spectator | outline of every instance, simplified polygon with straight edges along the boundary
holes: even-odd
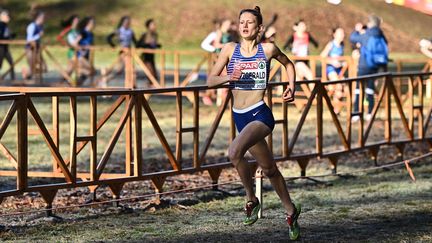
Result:
[[[351,54],[353,61],[353,63],[354,67],[358,67],[358,64],[360,56],[360,44],[358,43],[351,43],[352,52]],[[367,27],[366,25],[362,25],[362,27],[359,32],[360,35],[364,34],[366,31]],[[358,70],[354,71],[357,72],[357,71]],[[356,73],[355,74],[356,76]]]
[[[11,33],[9,29],[8,24],[10,21],[10,16],[8,11],[6,10],[1,10],[0,13],[0,40],[3,41],[8,40],[14,37],[15,36]],[[5,57],[10,66],[10,76],[11,80],[15,80],[15,76],[13,59],[11,54],[9,50],[9,45],[7,44],[0,44],[0,70],[1,70],[3,63],[3,59],[4,61]]]
[[[355,45],[360,45],[360,56],[357,76],[360,76],[374,74],[387,65],[388,59],[387,41],[381,29],[380,30],[381,19],[375,15],[370,15],[368,18],[367,28],[364,34],[360,34],[363,26],[361,23],[356,24],[355,29],[350,36],[350,41]],[[366,120],[370,120],[372,111],[374,106],[374,101],[375,85],[373,79],[368,79],[365,91],[368,102],[368,113],[366,116]],[[356,83],[354,111],[358,113],[359,107],[359,82]],[[359,116],[353,116],[352,121],[359,121]]]

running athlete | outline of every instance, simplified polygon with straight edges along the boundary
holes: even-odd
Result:
[[[8,11],[4,9],[0,11],[0,40],[5,41],[3,40],[8,40],[14,37],[14,34],[10,33],[10,31],[8,27],[8,23],[10,22],[10,16]],[[4,58],[5,60],[5,57],[10,66],[10,75],[11,81],[15,80],[15,76],[13,60],[12,56],[9,49],[9,45],[7,44],[0,44],[0,70],[1,70]]]
[[[216,19],[213,20],[214,29],[213,31],[209,33],[206,37],[201,43],[201,48],[208,52],[213,53],[216,51],[216,47],[214,45],[215,40],[217,36],[217,31],[220,27],[220,20]]]
[[[301,19],[294,24],[293,28],[295,32],[292,35],[285,44],[283,49],[291,48],[291,52],[298,57],[307,57],[309,54],[309,44],[312,43],[316,47],[318,47],[318,43],[307,30],[307,26],[304,20]],[[304,77],[308,80],[313,79],[313,75],[308,65],[308,60],[298,60],[295,65],[297,72],[297,80],[303,80]]]
[[[132,45],[137,43],[134,32],[131,28],[131,18],[128,16],[122,16],[118,24],[116,31],[110,33],[107,37],[107,41],[113,49],[116,45],[113,40],[116,36],[122,49],[119,54],[119,59],[114,67],[107,69],[102,69],[101,74],[102,72],[102,79],[97,84],[102,87],[106,87],[108,82],[118,75],[122,73],[125,68],[125,64],[126,52],[128,52],[132,46]]]
[[[345,37],[344,30],[340,27],[333,29],[332,34],[333,40],[329,42],[321,53],[320,56],[327,59],[327,63],[326,70],[327,77],[329,81],[339,80],[342,70],[343,66],[346,65],[344,62],[341,62],[340,57],[342,57],[344,53],[344,45],[343,41]],[[337,84],[328,86],[331,93],[333,97],[333,101],[339,104],[342,98],[343,94],[343,84]],[[335,113],[337,114],[340,112],[339,105],[336,105],[335,108]]]
[[[30,79],[36,67],[36,63],[39,62],[43,71],[46,71],[47,68],[45,63],[40,54],[41,39],[43,35],[43,24],[45,20],[45,16],[44,12],[37,12],[32,22],[27,26],[26,31],[27,35],[26,36],[26,41],[27,43],[25,47],[25,51],[30,71],[26,72],[23,68],[23,79]]]
[[[270,180],[282,202],[286,212],[286,219],[289,229],[289,237],[296,240],[301,232],[297,220],[301,211],[300,205],[294,205],[291,200],[283,177],[277,167],[272,155],[264,138],[272,132],[275,124],[272,112],[263,100],[268,81],[271,59],[277,59],[285,68],[288,75],[289,86],[283,93],[283,102],[290,102],[294,100],[295,71],[293,63],[280,50],[274,43],[262,43],[257,42],[259,34],[263,29],[262,18],[259,6],[254,9],[245,9],[240,12],[239,23],[240,43],[229,42],[223,47],[206,83],[211,87],[230,83],[233,100],[233,113],[236,126],[239,133],[229,147],[229,158],[238,172],[246,192],[247,202],[245,206],[246,217],[243,222],[244,225],[251,225],[257,221],[260,203],[253,190],[252,172],[244,155],[248,151],[253,155],[263,172]],[[227,68],[227,75],[221,75],[225,67]]]
[[[137,43],[137,47],[141,48],[154,49],[158,49],[162,47],[158,40],[157,26],[154,19],[148,19],[145,23],[146,28],[147,32],[143,33]],[[158,79],[157,68],[156,70],[155,59],[155,54],[153,53],[142,53],[140,57],[146,66],[150,71],[151,75],[156,79]],[[150,87],[152,87],[153,86],[150,81]]]
[[[69,76],[74,71],[76,64],[75,62],[76,52],[79,48],[78,43],[79,38],[79,34],[78,29],[79,19],[78,15],[74,14],[67,19],[62,21],[61,25],[63,29],[60,34],[55,38],[63,45],[69,47],[67,54],[68,62],[66,72]]]
[[[93,30],[95,26],[95,21],[94,17],[89,16],[83,18],[78,25],[78,30],[79,34],[75,42],[78,43],[79,49],[77,53],[80,75],[78,80],[78,84],[84,83],[88,76],[94,72],[92,64],[90,62],[90,49],[94,43],[94,39]]]

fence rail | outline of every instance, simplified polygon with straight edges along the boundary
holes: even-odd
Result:
[[[232,96],[228,94],[219,107],[210,127],[203,134],[200,122],[200,110],[199,93],[209,89],[206,85],[181,87],[150,89],[109,89],[105,90],[77,88],[28,88],[6,87],[2,92],[10,93],[0,95],[0,102],[11,102],[0,126],[0,149],[14,169],[0,170],[0,177],[16,177],[16,186],[14,190],[0,191],[0,199],[11,196],[21,195],[25,192],[40,192],[50,208],[58,190],[66,188],[85,187],[94,188],[100,185],[108,185],[115,198],[119,197],[124,184],[131,181],[151,180],[156,190],[161,192],[166,178],[180,174],[208,171],[213,183],[217,183],[221,170],[231,166],[226,156],[214,163],[208,153],[225,114],[231,115]],[[327,159],[336,173],[338,161],[342,155],[366,149],[375,161],[381,146],[386,145],[395,146],[402,157],[406,143],[423,141],[432,147],[432,138],[428,133],[432,111],[432,103],[425,92],[426,80],[432,73],[411,72],[397,74],[387,73],[327,82],[316,80],[298,82],[298,87],[305,85],[311,87],[310,94],[306,95],[306,101],[298,122],[289,120],[288,103],[274,104],[278,98],[275,90],[287,87],[288,83],[276,82],[269,83],[266,95],[266,102],[272,110],[282,112],[282,119],[276,119],[276,126],[281,128],[281,132],[269,135],[267,139],[269,147],[273,151],[276,136],[280,140],[282,153],[275,156],[275,161],[295,160],[300,167],[302,176],[306,175],[309,161],[314,158]],[[175,94],[175,99],[168,99],[175,107],[175,144],[170,144],[149,102],[148,95],[165,93]],[[28,168],[30,159],[28,136],[34,134],[41,136],[50,152],[52,163],[51,169],[42,171]],[[369,121],[365,120],[365,102],[360,102],[359,112],[353,112],[354,88],[357,81],[360,85],[360,101],[365,97],[365,82],[370,79],[376,79],[378,84],[375,104]],[[146,162],[143,158],[143,141],[145,140],[156,140],[163,149],[163,160],[159,162],[165,169],[158,171],[144,172],[143,167]],[[344,115],[334,113],[333,102],[327,89],[334,84],[345,84],[346,103]],[[122,134],[125,134],[124,172],[114,172],[105,170],[111,161]],[[307,152],[294,152],[303,128],[309,116],[314,116],[315,137],[309,138]],[[77,111],[78,101],[84,97],[89,100],[89,116],[85,120],[89,128],[88,134],[78,134],[78,121],[83,116]],[[60,144],[60,104],[64,105],[67,98],[69,143]],[[51,122],[46,122],[36,104],[38,98],[51,99]],[[104,149],[99,152],[97,144],[101,142],[101,131],[108,121],[116,125],[110,132],[110,136]],[[326,145],[327,138],[323,130],[334,126],[340,147]],[[186,93],[191,97],[191,126],[185,126],[183,121],[188,107],[184,106],[182,99]],[[99,98],[107,95],[115,96],[108,109],[98,116]],[[8,130],[15,130],[16,152],[12,151],[2,139]],[[89,146],[89,159],[85,169],[80,169],[78,155]],[[382,127],[383,137],[382,141],[373,141],[370,135],[374,125]],[[182,149],[187,145],[192,147],[191,165],[185,167]],[[31,185],[28,180],[33,177],[58,178],[42,185]],[[143,121],[148,122],[155,133],[155,137],[143,137]],[[237,133],[231,116],[228,123],[230,140],[234,139]],[[407,83],[408,89],[397,92],[396,83]],[[192,134],[192,143],[186,143],[183,139],[184,134]],[[323,118],[325,113],[330,115],[332,121],[326,122]],[[361,117],[357,123],[352,122],[353,115]],[[288,124],[295,124],[291,134],[288,128]],[[68,147],[68,153],[62,152],[59,147]],[[394,129],[401,129],[399,134],[394,134]],[[379,121],[378,114],[383,114]],[[16,123],[11,122],[16,116]],[[401,95],[407,98],[402,100]]]

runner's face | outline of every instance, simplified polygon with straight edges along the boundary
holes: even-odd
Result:
[[[71,26],[73,29],[77,28],[79,22],[79,18],[77,17],[73,19]]]
[[[296,29],[298,32],[305,32],[307,27],[306,28],[306,24],[303,22],[299,22]]]
[[[87,30],[90,31],[94,28],[94,25],[95,23],[93,19],[89,21],[86,27]]]
[[[154,21],[152,21],[149,26],[149,30],[153,32],[157,31],[156,30],[156,25]]]
[[[3,13],[2,15],[1,13],[0,19],[2,22],[9,23],[10,19],[10,17],[7,13]]]
[[[334,39],[337,41],[341,42],[343,41],[345,36],[344,31],[342,28],[338,28],[335,32],[334,35]]]
[[[37,17],[36,22],[39,26],[40,25],[44,23],[45,15],[43,14],[41,14]]]
[[[246,12],[240,16],[239,23],[239,32],[241,37],[245,39],[251,40],[256,39],[259,33],[259,29],[260,27],[257,22],[257,19],[253,14]]]
[[[228,32],[231,26],[231,22],[230,20],[226,20],[222,23],[221,30],[223,33],[224,33]]]
[[[127,18],[123,21],[123,27],[125,28],[129,28],[130,26],[130,20],[131,19]]]

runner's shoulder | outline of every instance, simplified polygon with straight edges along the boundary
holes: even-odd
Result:
[[[226,55],[231,56],[234,51],[235,47],[238,44],[233,42],[229,42],[225,44],[224,45],[221,51],[222,56],[223,55]]]
[[[273,43],[261,43],[262,46],[264,51],[265,52],[267,56],[273,56],[279,52],[281,50]]]
[[[222,49],[223,51],[223,49],[230,50],[234,50],[237,44],[238,43],[233,42],[229,42],[225,44],[224,45]]]

